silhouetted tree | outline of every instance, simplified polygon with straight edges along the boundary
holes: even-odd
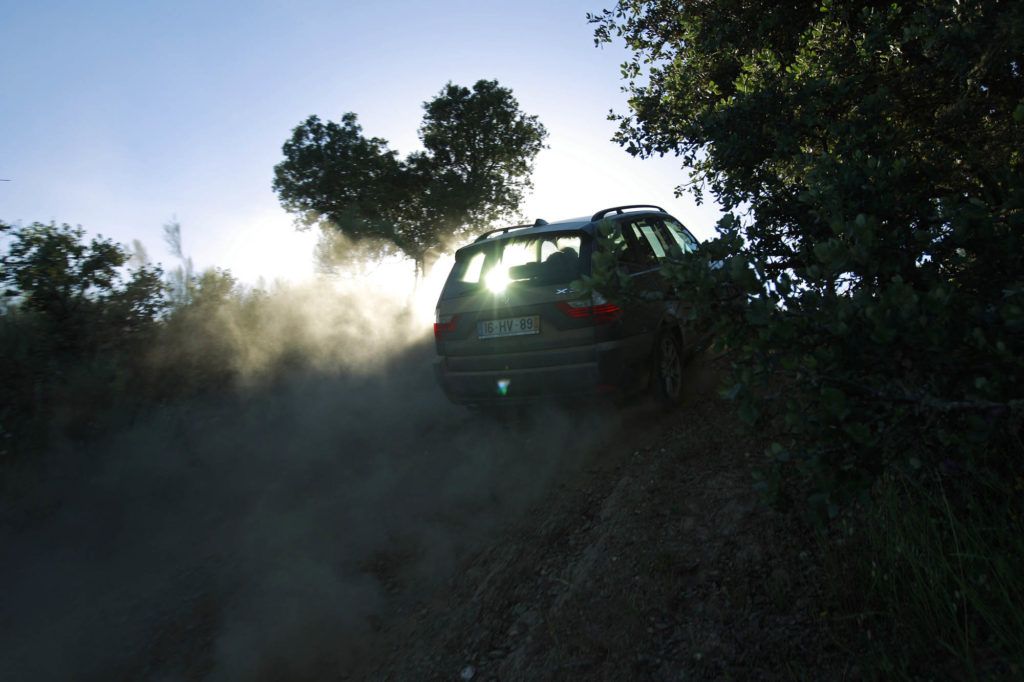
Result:
[[[819,487],[817,500],[831,511],[891,467],[948,458],[1006,466],[1001,443],[1014,437],[1024,411],[1019,387],[1024,380],[1024,210],[1024,74],[1022,70],[1024,6],[987,0],[968,3],[865,3],[842,0],[793,4],[624,0],[596,18],[598,42],[622,35],[636,56],[622,68],[629,81],[631,111],[621,119],[618,141],[636,155],[677,154],[691,167],[696,186],[708,189],[728,213],[718,226],[721,237],[704,247],[708,258],[728,261],[729,267],[680,271],[679,283],[735,351],[734,394],[749,422],[774,415],[781,431],[773,452],[787,470],[799,470]],[[765,404],[765,387],[786,386],[776,404]]]
[[[64,225],[35,223],[23,227],[0,224],[0,232],[6,236],[6,250],[0,258],[0,288],[8,301],[0,318],[0,455],[35,450],[52,437],[81,437],[94,431],[104,410],[121,396],[135,374],[134,360],[154,337],[166,306],[161,268],[143,264],[125,273],[129,254],[123,247],[99,236],[86,243],[84,230]]]
[[[510,90],[499,86],[496,81],[480,80],[471,89],[448,83],[434,99],[424,104],[425,115],[419,133],[425,149],[401,161],[383,138],[365,138],[354,113],[346,113],[338,123],[322,121],[313,115],[293,130],[292,137],[283,145],[285,160],[276,166],[273,186],[284,208],[295,215],[299,229],[317,226],[326,232],[337,231],[354,242],[387,242],[415,261],[418,273],[422,274],[435,254],[446,242],[467,232],[480,229],[517,210],[530,184],[533,162],[548,133],[536,117],[523,114]]]
[[[84,229],[67,225],[33,223],[24,227],[2,226],[13,237],[0,269],[0,285],[5,287],[7,296],[16,299],[19,308],[39,314],[51,327],[55,336],[63,340],[65,347],[84,344],[87,337],[116,335],[154,321],[164,309],[162,274],[158,267],[142,266],[132,270],[126,283],[122,271],[130,256],[122,246],[100,236],[86,243]]]

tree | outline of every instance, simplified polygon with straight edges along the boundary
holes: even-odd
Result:
[[[164,310],[162,273],[158,267],[142,266],[131,271],[128,281],[123,283],[122,270],[130,257],[123,247],[99,236],[86,243],[84,229],[63,225],[34,223],[24,227],[0,226],[0,230],[11,233],[13,240],[3,258],[0,282],[9,297],[16,297],[20,308],[41,315],[67,347],[81,345],[86,335],[114,335],[138,329],[153,322]]]
[[[1024,460],[1024,154],[1024,4],[985,0],[919,2],[826,0],[779,4],[749,0],[620,0],[615,8],[593,17],[598,42],[622,36],[635,55],[624,67],[630,99],[616,139],[636,155],[676,154],[692,169],[690,190],[713,195],[727,212],[700,256],[679,259],[668,273],[697,313],[713,322],[732,363],[726,394],[738,400],[741,417],[773,439],[763,483],[781,499],[804,499],[832,523],[839,603],[856,611],[838,617],[880,637],[850,645],[865,650],[867,676],[999,678],[1024,664],[1020,649],[1024,515],[1020,473]]]
[[[672,273],[734,354],[730,392],[749,422],[774,425],[777,440],[771,451],[784,471],[801,473],[821,507],[832,512],[891,468],[931,468],[946,460],[1010,471],[1006,451],[1020,434],[1024,372],[1024,210],[1024,75],[1020,58],[1024,51],[1024,4],[993,1],[917,3],[829,0],[781,5],[766,2],[622,0],[612,9],[592,17],[597,43],[623,37],[634,55],[623,67],[631,100],[615,139],[637,156],[676,154],[691,171],[690,189],[700,197],[709,192],[727,212],[700,262],[681,262]],[[707,269],[709,260],[726,260],[728,268]]]
[[[64,225],[33,223],[24,227],[0,223],[0,235],[5,236],[5,251],[0,257],[0,288],[8,302],[0,316],[0,447],[0,453],[13,455],[39,449],[51,436],[81,437],[99,423],[99,416],[117,397],[134,374],[134,360],[154,340],[165,305],[161,268],[143,263],[125,273],[129,255],[125,248],[99,236],[86,242],[84,230]]]
[[[448,83],[434,99],[424,104],[425,115],[418,134],[425,148],[401,161],[383,138],[365,138],[355,113],[346,113],[338,123],[321,121],[315,114],[295,128],[282,149],[285,159],[275,167],[274,189],[283,207],[294,215],[299,229],[317,226],[328,235],[323,254],[329,254],[338,241],[329,237],[335,231],[352,243],[389,244],[414,260],[419,275],[430,265],[431,257],[449,241],[515,212],[529,188],[533,162],[548,133],[535,116],[524,115],[510,90],[499,86],[496,81],[480,80],[471,89]]]

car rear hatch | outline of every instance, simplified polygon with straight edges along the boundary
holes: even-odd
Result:
[[[542,393],[574,393],[598,383],[595,328],[603,316],[614,315],[614,305],[596,306],[572,287],[572,282],[589,273],[591,239],[581,231],[508,236],[468,246],[456,253],[456,262],[439,300],[435,333],[439,363],[439,379],[449,396],[460,402],[502,398],[528,397]]]

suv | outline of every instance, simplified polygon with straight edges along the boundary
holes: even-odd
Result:
[[[659,269],[674,247],[687,254],[696,250],[698,242],[682,224],[657,206],[632,205],[604,209],[589,217],[500,228],[481,235],[474,242],[459,249],[437,305],[434,329],[436,346],[435,377],[447,397],[454,403],[480,407],[533,401],[541,397],[623,396],[649,388],[667,406],[680,400],[684,360],[702,340],[686,323],[686,312],[672,296]],[[615,304],[598,293],[586,297],[572,285],[592,272],[592,256],[603,252],[613,254],[611,264],[638,291],[659,293]]]

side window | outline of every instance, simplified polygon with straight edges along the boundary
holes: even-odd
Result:
[[[604,226],[597,241],[596,248],[602,250],[609,249],[620,254],[619,258],[620,262],[626,259],[623,256],[628,247],[627,243],[624,236],[622,225],[614,224],[606,232]]]
[[[540,256],[539,260],[544,261],[548,259],[553,254],[558,251],[558,247],[554,241],[550,240],[544,240],[540,246]]]
[[[665,258],[669,250],[669,246],[664,237],[655,224],[651,224],[647,221],[642,221],[635,224],[635,228],[638,228],[643,236],[649,243],[657,258],[660,260]]]
[[[481,274],[485,259],[486,254],[481,251],[474,254],[466,265],[459,281],[474,284],[479,283]]]
[[[665,220],[664,224],[670,236],[683,253],[692,253],[697,251],[698,247],[698,242],[686,228],[679,223],[673,220]]]
[[[622,235],[624,239],[624,246],[620,258],[621,263],[631,272],[637,272],[658,267],[658,256],[652,244],[645,235],[640,222],[622,225]]]

